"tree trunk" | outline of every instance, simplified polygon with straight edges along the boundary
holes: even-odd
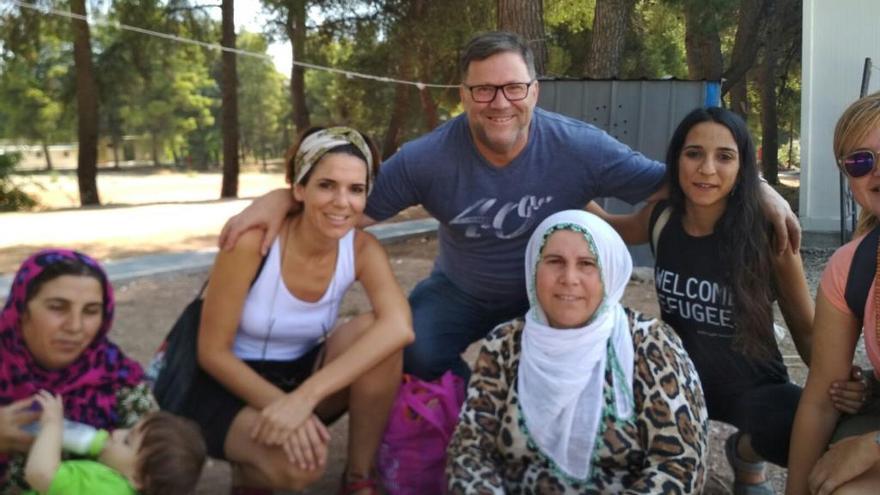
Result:
[[[47,140],[44,138],[42,141],[42,147],[46,162],[46,171],[53,171],[53,165]]]
[[[152,150],[153,166],[158,168],[160,166],[159,153],[159,146],[158,148],[159,141],[158,137],[157,132],[153,131],[151,134],[151,146]]]
[[[114,133],[111,138],[112,140],[111,147],[113,155],[114,169],[119,169],[120,165],[119,152],[120,140],[118,135]]]
[[[795,119],[793,114],[790,119],[789,133],[788,138],[788,147],[787,164],[786,169],[792,169],[794,164],[793,159],[793,147],[795,127]]]
[[[778,95],[784,93],[784,82],[780,85],[781,75],[785,75],[788,66],[781,68],[779,63],[787,49],[792,57],[800,53],[801,33],[801,14],[802,2],[798,0],[777,0],[772,3],[768,21],[766,25],[766,42],[759,71],[762,123],[762,167],[764,176],[770,184],[778,184],[778,158],[777,154],[779,145],[778,130]],[[781,89],[777,93],[777,84]]]
[[[766,21],[770,5],[768,0],[741,0],[739,10],[739,17],[734,44],[731,54],[729,66],[723,75],[724,79],[721,92],[722,96],[733,89],[738,83],[746,81],[746,74],[755,64],[759,48],[763,41],[763,26]],[[734,106],[734,110],[738,113],[741,111]]]
[[[535,68],[538,76],[545,74],[547,52],[544,29],[543,12],[543,0],[497,0],[497,26],[499,30],[514,32],[522,36],[533,50],[535,57]]]
[[[304,52],[306,36],[305,30],[306,0],[294,0],[290,3],[285,27],[293,48],[292,53],[292,58],[294,62],[304,59]],[[299,134],[310,127],[310,117],[306,102],[304,76],[304,69],[293,64],[291,71],[291,99],[293,110],[293,122]]]
[[[736,84],[732,86],[729,92],[730,98],[730,109],[741,116],[745,120],[747,120],[749,115],[750,107],[748,99],[748,77],[742,79]]]
[[[777,76],[777,64],[779,56],[779,50],[771,44],[776,36],[771,35],[768,39],[768,45],[765,49],[764,57],[759,68],[762,134],[762,169],[764,178],[771,184],[778,184],[778,119],[776,86]]]
[[[92,62],[89,27],[88,23],[79,19],[72,19],[72,24],[74,39],[74,57],[78,122],[78,153],[77,176],[81,205],[100,205],[100,200],[97,185],[98,97]],[[70,13],[86,16],[85,0],[70,0]]]
[[[433,130],[438,124],[437,106],[432,97],[429,88],[424,87],[419,90],[420,101],[425,119],[426,131]]]
[[[289,124],[285,122],[283,125],[282,137],[282,141],[283,145],[282,152],[279,154],[283,156],[287,149],[291,147],[293,139],[291,131]]]
[[[430,40],[421,38],[416,49],[412,50],[413,56],[411,63],[415,65],[414,71],[419,79],[423,81],[434,79],[435,60],[436,50]],[[418,89],[424,121],[425,131],[428,132],[436,128],[439,122],[436,103],[429,87],[422,87]],[[412,5],[411,15],[409,20],[408,37],[418,39],[419,23],[427,17],[428,0],[415,0]]]
[[[596,4],[591,38],[592,40],[585,67],[585,76],[593,78],[615,78],[620,76],[620,64],[625,43],[626,36],[635,5],[635,0],[597,0]]]
[[[223,173],[221,193],[221,198],[228,198],[237,197],[239,166],[239,149],[237,83],[236,54],[225,50],[222,55],[222,109],[223,163]],[[236,45],[236,39],[234,19],[234,0],[222,0],[222,46],[234,49]]]
[[[723,63],[720,39],[715,18],[716,13],[699,2],[687,2],[685,6],[685,25],[686,29],[685,44],[689,78],[693,80],[710,80],[717,81],[721,79],[723,70]]]
[[[382,152],[382,156],[383,160],[389,157],[396,151],[400,144],[400,132],[407,114],[410,85],[398,84],[395,90],[395,95],[394,104],[387,130],[383,141]]]
[[[769,183],[774,185],[778,183],[778,130],[777,103],[775,83],[776,77],[775,58],[769,53],[765,55],[765,60],[760,69],[761,75],[761,82],[760,97],[762,110],[761,114],[762,128],[762,164],[763,176]],[[772,52],[776,50],[768,50]]]

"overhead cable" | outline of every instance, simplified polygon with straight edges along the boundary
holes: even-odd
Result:
[[[90,19],[86,16],[62,10],[37,5],[18,0],[10,0],[11,4],[46,14],[80,20],[89,24],[136,32],[142,34],[156,37],[175,42],[194,45],[209,49],[262,59],[272,62],[272,57],[267,54],[227,47],[214,43],[210,43],[175,35],[101,19]],[[342,74],[349,78],[353,77],[388,83],[403,84],[415,86],[421,90],[425,88],[455,88],[459,85],[427,83],[418,81],[412,81],[383,76],[380,76],[293,60],[291,65],[310,69]]]

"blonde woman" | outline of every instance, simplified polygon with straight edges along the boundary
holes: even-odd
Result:
[[[875,299],[878,290],[876,277],[866,295],[866,302],[863,314],[853,314],[844,298],[848,275],[856,249],[868,233],[876,228],[880,207],[880,172],[877,167],[880,150],[880,93],[874,93],[855,102],[846,109],[836,124],[833,146],[838,165],[846,175],[855,200],[862,207],[862,220],[855,239],[837,250],[826,265],[816,297],[816,311],[813,327],[812,360],[807,381],[798,407],[791,439],[789,473],[786,494],[826,493],[877,493],[880,486],[880,465],[877,461],[856,463],[842,452],[854,446],[847,440],[848,447],[832,448],[822,463],[816,464],[832,440],[868,434],[868,440],[880,424],[880,402],[875,398],[867,403],[858,414],[842,417],[829,398],[828,390],[834,381],[845,380],[849,372],[858,338],[863,334],[875,379],[880,369],[880,333],[878,313],[880,307]],[[880,450],[879,438],[873,434],[874,448]]]

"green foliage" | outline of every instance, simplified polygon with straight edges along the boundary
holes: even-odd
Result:
[[[151,37],[129,31],[103,30],[96,36],[104,48],[97,62],[102,104],[104,131],[116,138],[126,135],[150,136],[154,144],[153,158],[156,163],[170,155],[177,161],[179,157],[196,155],[207,160],[212,154],[210,150],[197,149],[213,141],[204,131],[215,127],[215,111],[220,105],[216,79],[211,72],[220,61],[217,53],[200,48]],[[111,7],[109,17],[122,23],[192,37],[202,33],[216,34],[216,22],[187,10],[184,2],[166,6],[155,0],[116,0]]]
[[[784,85],[778,90],[779,145],[779,164],[785,168],[800,167],[800,127],[802,82],[800,77],[801,71],[801,65],[798,57],[792,57],[783,64],[784,75],[782,79]]]
[[[415,11],[416,2],[391,0],[383,3],[382,15],[374,18],[365,18],[355,23],[344,23],[337,17],[340,11],[326,10],[323,26],[310,35],[306,47],[309,61],[318,64],[399,79],[449,84],[457,84],[460,80],[457,66],[460,47],[475,33],[493,29],[493,1],[453,0],[442,2],[422,1],[423,11]],[[353,126],[368,133],[380,142],[387,132],[398,88],[397,84],[354,78],[321,71],[307,70],[305,74],[308,104],[313,125],[339,123]],[[425,112],[416,87],[406,86],[407,111],[400,129],[401,140],[406,141],[427,131]],[[430,88],[429,93],[441,122],[460,111],[457,89]],[[447,23],[436,20],[453,18],[461,22]]]
[[[18,58],[7,63],[0,78],[0,111],[3,115],[2,134],[9,137],[23,137],[37,141],[51,140],[64,133],[55,131],[64,113],[64,106],[61,100],[61,88],[65,74],[63,69],[45,61],[31,66]]]
[[[789,142],[787,138],[785,139],[780,139],[780,146],[778,150],[777,156],[780,167],[785,169],[796,168],[800,168],[800,141],[796,140]]]
[[[262,0],[267,16],[263,33],[239,33],[238,48],[265,54],[269,40],[287,40],[286,13],[295,4],[305,5],[308,13],[304,61],[336,68],[407,80],[451,84],[460,83],[457,63],[461,48],[474,33],[495,29],[496,0]],[[125,138],[151,139],[159,156],[201,168],[218,163],[221,146],[220,54],[216,51],[93,24],[92,35],[95,66],[100,95],[100,133],[118,150]],[[11,6],[0,8],[0,137],[42,144],[75,140],[75,106],[70,21]],[[356,78],[307,68],[305,72],[305,94],[313,125],[336,123],[352,125],[381,140],[393,130],[402,142],[428,131],[431,111],[441,122],[461,111],[457,89],[430,89],[422,94],[414,87]],[[736,34],[740,0],[639,0],[625,41],[621,75],[627,78],[687,77],[685,42],[685,12],[700,14],[702,29],[719,31],[725,60],[729,60]],[[242,154],[258,160],[281,155],[293,137],[289,74],[278,74],[267,61],[251,57],[238,57],[239,120]],[[195,0],[113,0],[98,4],[108,20],[212,43],[220,41],[219,9]],[[547,75],[581,77],[591,40],[596,0],[543,0],[548,52]],[[799,64],[796,57],[779,72],[786,88],[779,91],[780,144],[787,146],[790,131],[796,144],[799,125]],[[753,83],[749,96],[754,114],[748,119],[754,133],[760,137],[759,104]],[[404,108],[391,130],[392,112],[401,100]],[[45,6],[53,0],[32,0]]]
[[[659,78],[668,76],[686,78],[687,74],[684,40],[685,33],[682,10],[684,0],[672,1],[642,0],[637,3],[625,44],[622,60],[621,74],[623,78]],[[596,0],[547,0],[545,4],[545,18],[549,37],[547,73],[551,76],[562,77],[582,77],[591,41]]]
[[[260,159],[283,155],[284,147],[282,130],[287,116],[287,96],[286,81],[268,60],[251,57],[241,57],[237,64],[239,84],[238,89],[240,142],[244,153]],[[265,54],[268,47],[268,41],[264,35],[245,32],[238,34],[237,47],[252,52]]]
[[[210,110],[220,102],[209,97],[208,93],[216,83],[210,76],[208,68],[204,63],[204,57],[198,49],[189,47],[185,49],[173,50],[164,57],[154,59],[147,63],[157,63],[146,76],[138,78],[135,83],[135,90],[128,102],[121,107],[120,113],[133,132],[149,134],[162,145],[173,150],[180,150],[184,145],[186,136],[201,127],[210,126],[214,123],[214,117]]]
[[[25,40],[18,39],[19,52],[8,50],[2,53],[2,69],[0,73],[0,137],[11,139],[21,139],[43,144],[71,138],[74,132],[73,114],[70,110],[72,94],[72,76],[69,71],[72,56],[69,45],[50,32],[42,32],[38,39],[29,40],[33,44],[25,44]],[[35,27],[44,29],[55,25],[39,22]]]
[[[545,0],[544,4],[548,57],[545,67],[546,75],[553,77],[582,77],[585,62],[591,41],[591,32],[595,7],[595,0]]]
[[[582,77],[585,63],[591,41],[591,29],[572,29],[568,24],[560,24],[549,27],[547,34],[549,38],[548,49],[548,59],[546,64],[545,71],[550,77]]]
[[[637,4],[632,24],[626,44],[622,64],[622,73],[625,78],[660,78],[669,76],[687,79],[687,70],[684,40],[685,36],[685,29],[679,10],[663,2],[644,1]]]
[[[561,26],[565,26],[568,31],[572,33],[577,33],[590,30],[593,24],[596,0],[544,0],[544,6],[545,10],[544,15],[545,24],[552,29]]]
[[[20,160],[20,155],[16,153],[8,153],[6,154],[0,154],[0,211],[8,212],[12,211],[29,210],[36,206],[37,202],[32,198],[12,183],[11,176],[14,168]]]
[[[705,32],[710,32],[717,31],[722,32],[736,26],[737,18],[737,10],[740,4],[740,0],[658,0],[658,3],[662,3],[682,10],[695,13],[702,21],[697,27],[701,29]]]

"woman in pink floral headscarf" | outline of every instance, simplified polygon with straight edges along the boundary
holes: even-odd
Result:
[[[0,316],[0,492],[9,482],[17,482],[20,467],[17,454],[26,452],[33,438],[20,428],[38,418],[32,406],[32,398],[40,389],[63,395],[65,417],[97,427],[110,429],[133,425],[141,414],[156,407],[139,364],[128,358],[108,338],[114,311],[113,292],[105,273],[95,260],[75,251],[53,249],[40,251],[29,257],[19,268]]]

